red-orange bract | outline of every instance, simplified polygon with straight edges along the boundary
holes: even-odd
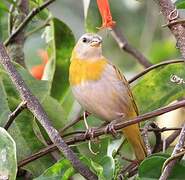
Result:
[[[45,66],[48,61],[48,55],[47,51],[43,50],[38,50],[38,54],[43,62],[41,63],[43,64],[37,65],[32,67],[30,72],[32,75],[34,77],[39,80],[42,79],[43,74],[44,72]]]
[[[110,9],[108,0],[97,0],[97,4],[101,15],[102,17],[102,27],[101,25],[100,29],[103,28],[111,28],[115,25],[115,21],[112,20],[112,17]]]

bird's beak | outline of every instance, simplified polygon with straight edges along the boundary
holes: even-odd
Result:
[[[102,41],[101,39],[97,38],[93,38],[93,39],[90,44],[92,47],[99,47],[101,45]]]

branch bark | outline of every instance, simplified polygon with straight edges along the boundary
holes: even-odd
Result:
[[[177,44],[179,48],[183,58],[185,58],[185,27],[183,22],[181,23],[172,23],[180,20],[178,12],[175,6],[172,2],[171,0],[157,0],[158,3],[160,7],[161,11],[165,18],[168,22],[169,24],[168,26],[172,33],[175,37],[177,41]]]
[[[11,125],[15,119],[26,107],[26,103],[25,102],[21,102],[17,107],[8,117],[8,119],[4,127],[4,129],[8,130],[8,129]]]
[[[174,23],[180,20],[180,18],[178,12],[178,11],[175,6],[172,2],[171,0],[157,0],[158,3],[162,13],[167,21],[168,21],[168,26],[172,33],[175,37],[177,41],[177,45],[179,48],[183,58],[185,58],[185,27],[183,22]],[[168,179],[169,175],[170,175],[171,171],[176,163],[177,162],[179,161],[179,158],[171,161],[165,168],[162,174],[161,175],[160,180],[164,180]],[[177,143],[173,152],[172,155],[173,156],[184,146],[185,136],[185,123],[181,131],[178,143]]]
[[[19,26],[15,29],[4,43],[5,46],[9,45],[10,42],[20,33],[35,16],[48,6],[56,0],[48,0],[46,1],[41,5],[36,8],[35,8],[31,11],[30,12],[25,18]]]
[[[115,130],[118,130],[128,126],[134,124],[144,121],[157,116],[161,115],[170,111],[172,111],[181,107],[185,106],[185,100],[182,100],[170,106],[161,108],[158,109],[149,113],[144,114],[137,117],[128,121],[119,123],[114,125]],[[19,167],[23,166],[28,163],[45,155],[57,149],[54,144],[53,144],[49,146],[45,148],[44,148],[38,152],[24,159],[23,161],[19,162]],[[81,133],[80,135],[76,135],[66,140],[66,143],[69,145],[84,141],[89,140],[89,138],[86,133]],[[107,127],[101,127],[103,128],[98,128],[94,129],[93,137],[95,138],[97,137],[105,134]],[[178,129],[169,137],[170,138],[166,140],[167,142],[166,144],[169,146],[179,134],[179,129]],[[160,151],[162,148],[162,146],[161,146],[155,151]]]
[[[170,161],[166,166],[160,177],[160,180],[167,180],[170,175],[171,172],[176,163],[183,157],[183,154],[180,158],[176,158]],[[181,151],[184,146],[185,142],[185,124],[184,124],[181,131],[178,142],[175,147],[171,156],[172,157],[176,155],[177,153]]]
[[[130,54],[138,60],[138,62],[146,68],[151,66],[152,65],[146,57],[135,48],[129,44],[127,40],[118,28],[114,27],[113,29],[112,27],[111,33],[113,37],[116,41],[120,48],[121,49],[125,51]]]
[[[43,127],[49,136],[51,140],[58,148],[64,155],[65,157],[71,161],[71,163],[76,170],[83,176],[87,179],[92,180],[97,179],[97,176],[87,167],[83,164],[82,164],[78,158],[68,146],[65,142],[60,136],[56,129],[52,126],[48,117],[44,110],[39,102],[36,97],[34,97],[30,90],[29,90],[27,86],[20,75],[15,68],[10,59],[7,53],[5,48],[1,42],[0,44],[0,62],[3,66],[7,73],[10,77],[13,83],[20,94],[21,98],[27,105],[27,107],[33,114],[38,120],[39,122]]]
[[[24,67],[25,67],[24,54],[23,48],[24,46],[25,36],[25,32],[24,30],[20,30],[11,40],[11,42],[8,47],[9,56],[10,56],[12,60],[18,63]],[[19,0],[18,2],[18,6],[11,11],[9,12],[11,13],[10,15],[9,28],[10,26],[9,31],[11,32],[9,32],[11,35],[22,22],[25,18],[29,12],[29,1],[27,0]],[[11,20],[14,19],[14,21]],[[12,10],[12,7],[11,8]]]
[[[130,84],[147,73],[156,68],[167,65],[171,64],[180,63],[184,63],[184,60],[180,59],[178,60],[171,60],[162,62],[151,66],[147,68],[141,72],[136,75],[128,81],[129,83]]]

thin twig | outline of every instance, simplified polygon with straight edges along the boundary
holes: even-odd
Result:
[[[46,1],[41,5],[36,8],[32,9],[32,11],[30,11],[30,12],[23,21],[12,33],[8,38],[9,39],[5,40],[4,45],[6,46],[10,43],[13,38],[17,36],[18,33],[22,31],[33,18],[44,9],[49,6],[49,5],[55,1],[56,0],[48,0]]]
[[[176,158],[170,161],[164,169],[164,170],[161,175],[160,178],[160,180],[167,180],[170,175],[171,172],[176,163],[183,157],[183,154],[180,158]],[[175,147],[171,156],[172,157],[174,156],[181,151],[181,150],[184,146],[185,142],[185,124],[184,124],[181,131],[178,142]]]
[[[143,139],[147,152],[147,156],[148,156],[152,154],[152,150],[149,142],[148,134],[148,130],[150,126],[150,124],[153,122],[150,122],[146,124],[143,129],[142,134]]]
[[[26,67],[25,64],[24,52],[23,50],[25,39],[25,32],[23,29],[21,32],[20,30],[12,40],[8,47],[8,51],[9,55],[11,58],[11,60],[16,62],[24,67]],[[9,27],[10,35],[11,37],[11,33],[15,31],[14,30],[18,29],[17,28],[24,20],[28,14],[29,12],[29,0],[20,0],[18,1],[17,2],[17,6],[12,8],[10,14]]]
[[[128,126],[132,124],[135,124],[149,119],[155,117],[182,107],[185,106],[185,100],[182,100],[178,102],[171,105],[167,107],[160,108],[156,110],[149,113],[144,114],[136,117],[136,118],[129,120],[128,121],[119,123],[114,125],[115,130],[118,130]],[[26,158],[25,159],[24,161],[28,162],[27,159],[30,162],[47,154],[52,151],[57,149],[58,148],[54,147],[56,145],[51,145],[45,148],[44,148],[38,152]],[[66,140],[66,142],[69,146],[70,145],[80,142],[84,141],[89,140],[88,136],[85,136],[86,133],[78,135],[76,135]],[[99,128],[94,129],[94,138],[98,137],[99,136],[104,135],[106,131],[105,131],[107,127],[103,126],[105,127]],[[179,131],[175,131],[166,141],[168,146],[171,144],[178,135],[179,133]],[[161,145],[160,148],[157,150],[161,150],[162,149]],[[20,164],[22,164],[21,161]],[[35,157],[36,155],[36,159]]]
[[[70,128],[80,121],[83,120],[84,116],[83,114],[82,116],[80,116],[76,118],[73,120],[72,120],[66,125],[61,129],[60,128],[59,132],[62,136],[63,134],[66,130]],[[86,117],[90,116],[89,115],[89,113],[87,112],[85,112]]]
[[[171,0],[157,0],[158,3],[160,7],[162,13],[166,19],[169,23],[172,23],[179,20],[179,16],[178,11],[175,6],[172,2]],[[174,24],[170,24],[172,25],[168,26],[171,31],[175,37],[177,41],[177,43],[183,58],[185,58],[185,40],[184,42],[185,34],[185,27],[183,21],[182,23]],[[171,171],[176,163],[177,161],[178,163],[179,157],[178,159],[172,160],[165,168],[163,172],[160,177],[160,180],[164,180],[168,179],[169,175],[170,175]],[[178,143],[176,145],[172,154],[172,156],[176,154],[184,145],[185,137],[185,123],[181,131]]]
[[[170,22],[166,24],[162,25],[162,27],[165,27],[178,24],[178,23],[182,23],[180,24],[185,23],[185,19],[178,19],[178,20],[171,22]]]
[[[177,60],[172,60],[166,61],[153,65],[148,68],[147,68],[141,72],[139,73],[128,81],[129,83],[130,84],[147,73],[152,70],[161,66],[172,64],[179,63],[184,63],[185,61],[185,60],[181,59]]]
[[[160,132],[171,131],[177,130],[181,130],[183,128],[168,128],[164,127],[162,128],[149,128],[148,131]],[[143,129],[144,128],[140,128],[141,132]]]
[[[129,44],[127,40],[121,32],[117,27],[114,27],[111,31],[111,33],[113,37],[116,41],[118,44],[120,48],[121,49],[125,51],[130,54],[138,60],[138,62],[146,68],[151,66],[152,65],[146,57],[135,48]]]
[[[20,75],[15,68],[10,59],[3,44],[4,43],[0,43],[0,62],[4,68],[11,79],[17,90],[20,94],[22,101],[26,102],[27,103],[27,107],[37,119],[39,122],[43,127],[47,133],[51,140],[58,148],[71,163],[76,170],[83,176],[86,178],[91,180],[98,179],[96,175],[86,166],[82,164],[78,158],[61,137],[57,130],[52,126],[50,122],[51,122],[43,108],[38,100],[31,92],[25,83]]]
[[[37,32],[48,26],[50,26],[49,21],[52,19],[50,18],[48,19],[42,24],[34,29],[30,31],[25,34],[25,38],[27,38]]]
[[[165,139],[165,149],[163,149],[163,141],[161,141],[161,142],[157,148],[154,148],[153,153],[155,153],[159,152],[163,150],[165,150],[169,147],[172,142],[174,142],[174,141],[177,137],[178,135],[179,137],[180,131],[181,130],[177,130],[173,132],[169,137]]]
[[[173,156],[172,156],[165,161],[163,165],[162,170],[163,171],[168,164],[173,160],[177,159],[181,157],[185,154],[185,150],[183,147],[182,150]]]
[[[26,107],[26,102],[21,102],[17,107],[8,117],[8,119],[4,127],[4,129],[8,130],[8,129],[11,125],[15,119]]]

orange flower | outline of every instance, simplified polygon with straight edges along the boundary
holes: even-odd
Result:
[[[32,75],[34,77],[39,80],[42,79],[43,74],[44,72],[45,66],[47,63],[49,58],[48,55],[47,51],[43,50],[38,50],[38,54],[40,57],[42,61],[42,64],[38,65],[32,67],[30,72]]]
[[[108,0],[97,0],[97,4],[101,15],[102,17],[102,26],[99,28],[112,28],[115,24],[116,22],[112,20],[112,17],[110,9]]]

